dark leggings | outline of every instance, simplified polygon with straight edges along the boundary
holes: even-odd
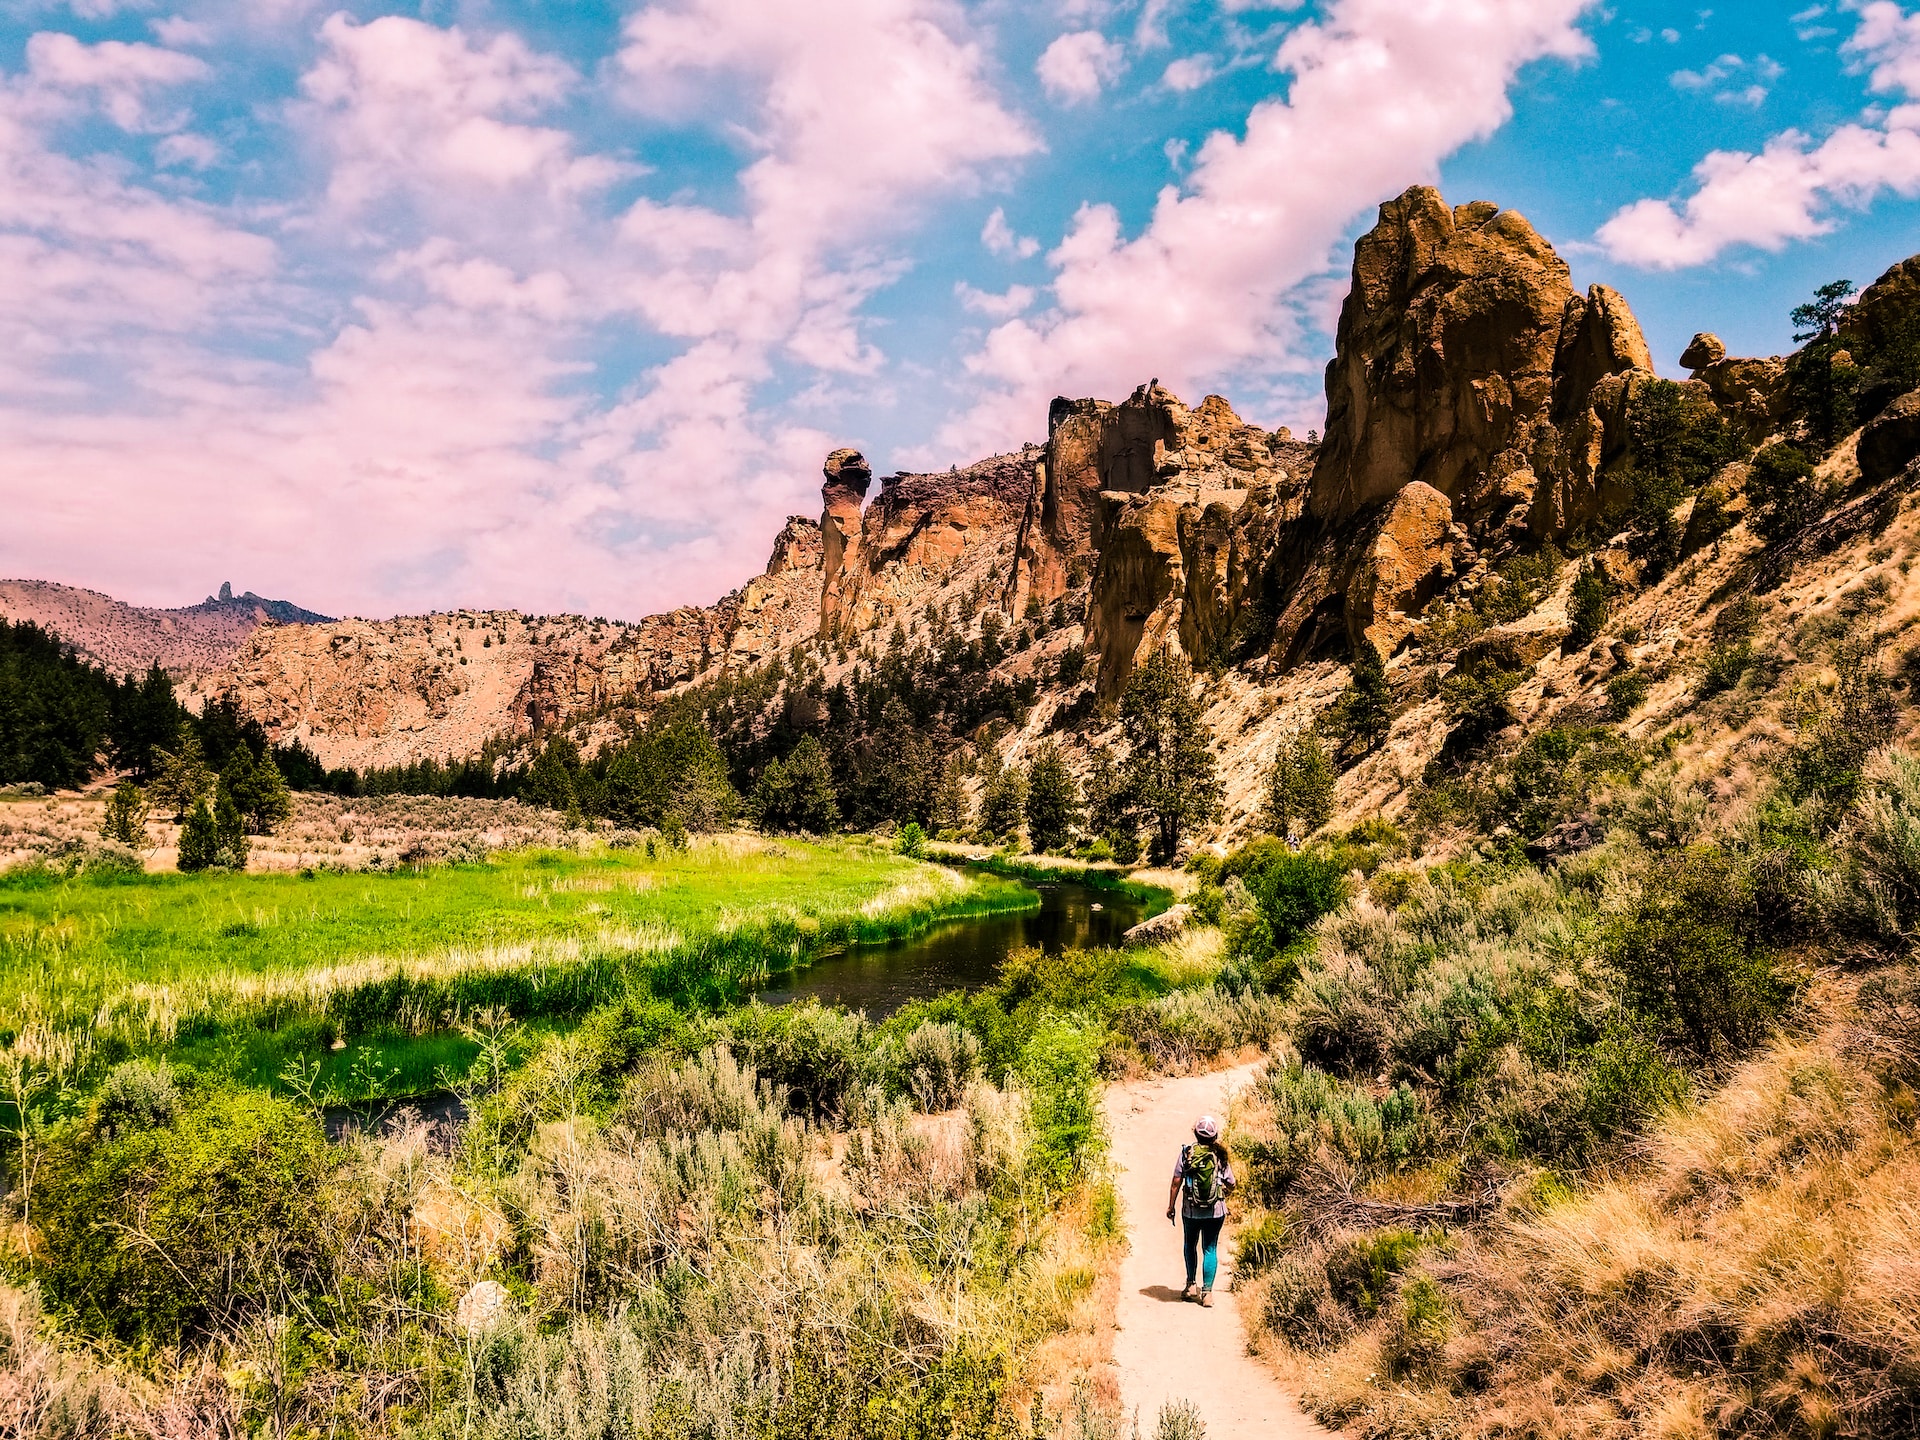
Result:
[[[1203,1287],[1210,1290],[1213,1286],[1217,1271],[1217,1248],[1224,1217],[1195,1218],[1184,1217],[1184,1232],[1183,1251],[1186,1270],[1186,1283],[1190,1286],[1195,1283],[1198,1256],[1196,1250],[1204,1254],[1204,1264],[1201,1270]]]

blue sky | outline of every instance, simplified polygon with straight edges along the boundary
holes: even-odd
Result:
[[[756,571],[782,517],[816,510],[820,457],[854,443],[882,469],[943,466],[1041,437],[1052,394],[1119,396],[1153,375],[1193,401],[1215,389],[1261,423],[1313,427],[1351,245],[1382,201],[1415,182],[1522,210],[1571,262],[1576,280],[1623,290],[1668,370],[1695,329],[1715,329],[1738,354],[1787,349],[1790,308],[1829,278],[1867,280],[1920,246],[1920,10],[1901,0],[1703,7],[1624,0],[1321,0],[1213,5],[1165,0],[850,0],[311,4],[304,0],[0,0],[0,572],[80,583],[144,603],[190,602],[222,580],[343,614],[489,605],[621,615],[710,600]]]

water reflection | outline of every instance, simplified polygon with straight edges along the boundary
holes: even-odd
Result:
[[[1124,894],[1066,882],[1029,882],[1043,900],[1037,911],[948,922],[910,938],[884,945],[859,946],[790,975],[776,976],[758,998],[773,1005],[811,998],[884,1017],[911,1001],[955,989],[969,989],[993,982],[1003,959],[1016,948],[1034,946],[1049,954],[1069,949],[1119,945],[1124,931],[1148,916],[1151,907]]]

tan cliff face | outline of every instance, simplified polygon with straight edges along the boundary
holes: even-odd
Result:
[[[1564,653],[1571,566],[1535,611],[1437,659],[1425,642],[1433,601],[1458,602],[1507,558],[1583,531],[1623,494],[1630,405],[1654,368],[1625,298],[1603,286],[1575,293],[1565,265],[1521,217],[1484,203],[1450,208],[1431,190],[1415,189],[1382,207],[1378,224],[1360,240],[1328,381],[1327,441],[1317,447],[1243,421],[1218,395],[1191,407],[1154,382],[1118,402],[1060,398],[1049,409],[1046,442],[943,473],[876,477],[858,450],[836,450],[824,461],[821,520],[790,518],[763,573],[717,603],[618,625],[495,614],[261,629],[226,676],[226,687],[279,734],[306,737],[330,763],[381,764],[474,752],[486,738],[640,711],[699,678],[747,671],[799,646],[822,663],[829,685],[901,629],[916,643],[937,634],[977,635],[985,612],[1042,635],[1000,662],[997,679],[1033,682],[1035,701],[1009,743],[1013,760],[1050,735],[1078,753],[1146,650],[1164,645],[1186,654],[1201,673],[1229,792],[1229,829],[1246,825],[1277,738],[1313,720],[1341,690],[1354,647],[1367,643],[1392,660],[1395,683],[1435,686],[1444,667],[1479,654],[1534,676],[1518,693],[1544,715],[1625,664],[1609,654]],[[1784,422],[1786,362],[1737,357],[1703,333],[1683,356],[1694,389],[1757,442]],[[1391,746],[1342,781],[1342,801],[1379,808],[1407,790],[1448,735],[1442,707],[1430,699],[1410,709]],[[1860,461],[1877,475],[1904,467],[1920,444],[1920,407],[1899,400],[1859,440]],[[1846,323],[1889,327],[1920,292],[1920,260],[1889,270]],[[1724,575],[1736,550],[1683,515],[1687,569]],[[1708,486],[1729,522],[1745,514],[1742,467],[1729,467]],[[1597,558],[1628,589],[1637,569],[1624,549],[1601,538]],[[1062,684],[1059,663],[1077,645],[1086,648],[1085,678]]]
[[[791,517],[777,540],[766,572],[711,607],[687,607],[629,624],[574,616],[540,617],[511,612],[471,612],[261,629],[208,689],[235,699],[279,740],[301,739],[330,766],[387,766],[470,755],[495,736],[530,736],[611,706],[640,706],[725,665],[743,669],[766,661],[817,629],[821,600],[822,542],[820,527],[805,517]]]

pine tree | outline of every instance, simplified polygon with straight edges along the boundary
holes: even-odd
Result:
[[[1575,644],[1588,644],[1598,637],[1610,611],[1610,597],[1606,574],[1596,557],[1583,567],[1572,588],[1569,601],[1570,637]]]
[[[206,765],[198,737],[192,730],[183,728],[174,751],[155,750],[155,777],[149,789],[150,798],[180,822],[196,804],[211,799],[215,783],[214,772]]]
[[[1127,738],[1126,785],[1153,832],[1153,858],[1165,865],[1179,853],[1181,837],[1193,826],[1203,824],[1220,813],[1220,779],[1214,770],[1213,741],[1193,693],[1193,667],[1170,649],[1161,647],[1134,671],[1120,700],[1120,733]]]
[[[1023,825],[1027,796],[1026,775],[1016,766],[1007,766],[992,773],[983,789],[980,807],[980,827],[996,839],[1004,839],[1017,835]]]
[[[221,867],[238,871],[245,870],[249,849],[246,821],[232,795],[223,789],[214,804],[212,816],[218,858],[215,863]]]
[[[1096,745],[1091,752],[1085,793],[1088,829],[1110,846],[1116,859],[1125,864],[1134,864],[1139,854],[1137,807],[1127,785],[1125,775],[1109,750]]]
[[[761,830],[823,834],[831,831],[839,824],[839,810],[831,765],[824,749],[814,736],[804,736],[784,761],[776,758],[768,763],[755,786],[749,805],[756,824]]]
[[[244,794],[235,797],[253,833],[259,835],[271,835],[277,827],[291,817],[293,810],[292,794],[269,748],[253,768],[249,784]]]
[[[1282,738],[1268,776],[1264,820],[1275,834],[1288,837],[1308,833],[1326,823],[1334,812],[1334,770],[1317,735],[1307,730]]]
[[[1329,719],[1349,746],[1356,746],[1363,753],[1373,750],[1387,737],[1392,723],[1392,694],[1381,656],[1371,641],[1363,637],[1358,644],[1350,668],[1350,682],[1347,689],[1335,703]]]
[[[564,812],[578,808],[576,780],[580,767],[578,748],[563,734],[552,735],[530,768],[520,787],[518,798],[525,804]]]
[[[1025,814],[1030,846],[1037,852],[1052,851],[1069,843],[1080,816],[1081,806],[1078,786],[1057,745],[1049,740],[1040,747],[1028,769]]]
[[[144,794],[134,780],[128,779],[119,784],[105,806],[100,831],[102,838],[127,846],[142,853],[150,848],[146,828],[150,807]]]
[[[970,806],[962,782],[962,765],[958,756],[950,756],[944,765],[940,783],[935,791],[932,803],[931,824],[936,836],[964,832],[971,826]]]
[[[179,836],[177,867],[184,872],[198,872],[213,868],[220,863],[221,845],[213,814],[204,795],[195,801],[186,817]]]

